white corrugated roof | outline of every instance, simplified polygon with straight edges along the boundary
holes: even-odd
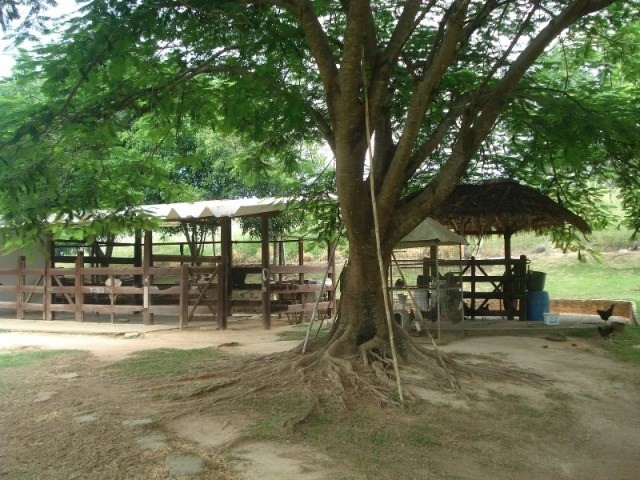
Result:
[[[165,204],[145,205],[138,208],[161,220],[174,220],[201,219],[213,217],[241,217],[279,212],[285,209],[287,202],[291,199],[274,197],[266,198],[253,198],[230,200],[213,200],[193,202],[185,202]]]

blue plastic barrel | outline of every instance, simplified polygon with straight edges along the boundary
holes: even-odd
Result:
[[[550,303],[548,291],[531,291],[527,293],[527,320],[536,321],[544,321],[544,313],[549,313]]]

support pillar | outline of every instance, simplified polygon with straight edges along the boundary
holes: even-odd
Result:
[[[231,217],[220,217],[220,238],[221,244],[220,253],[221,259],[218,267],[217,278],[218,276],[217,284],[216,303],[217,311],[216,315],[219,329],[224,330],[227,328],[227,321],[230,311],[230,304],[229,297],[231,293],[229,282],[232,263]]]
[[[24,271],[26,267],[26,259],[24,256],[20,256],[17,261],[16,280],[16,309],[17,319],[24,320],[24,308],[23,304],[24,300],[24,293],[23,289],[25,281],[25,276]]]
[[[152,283],[152,277],[151,279],[150,269],[153,265],[152,253],[152,231],[148,231],[146,230],[144,234],[144,239],[142,260],[143,264],[143,277],[142,281],[143,293],[143,322],[145,325],[149,325],[153,324],[153,315],[150,311],[151,303],[150,287]]]
[[[84,276],[83,272],[84,266],[84,252],[78,249],[75,264],[75,317],[76,321],[84,322],[84,313],[83,309],[84,303],[84,294],[83,290],[84,282]]]
[[[269,262],[270,258],[269,231],[269,223],[267,215],[261,215],[261,244],[262,248],[261,255],[262,267],[261,271],[262,291],[262,321],[264,329],[270,329],[271,325],[271,315],[270,302],[271,298],[270,289],[270,279]]]
[[[143,266],[142,233],[140,229],[136,229],[134,236],[134,260],[134,267],[141,267]],[[134,275],[134,284],[137,286],[141,286],[143,280],[141,275]]]

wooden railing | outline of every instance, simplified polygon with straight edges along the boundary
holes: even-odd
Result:
[[[193,319],[217,318],[218,265],[202,266],[190,266],[186,264],[166,267],[85,267],[85,258],[80,251],[73,267],[53,268],[50,261],[46,262],[43,268],[26,268],[24,257],[20,256],[15,269],[0,269],[0,277],[15,279],[0,285],[0,294],[5,293],[4,300],[0,299],[0,310],[14,310],[18,319],[24,319],[27,312],[40,312],[43,320],[53,320],[58,313],[72,315],[75,320],[83,322],[86,314],[108,315],[113,323],[116,315],[142,315],[144,324],[152,324],[156,315],[176,317],[179,326],[184,329]],[[272,312],[303,315],[313,310],[316,296],[323,290],[323,296],[318,305],[319,312],[331,312],[335,307],[334,285],[323,288],[320,284],[308,280],[308,275],[319,275],[325,272],[326,267],[300,265],[280,266],[272,265],[269,270],[271,300],[269,305]],[[230,302],[233,307],[261,307],[262,301],[259,297],[255,299],[235,299]],[[232,267],[245,273],[262,273],[260,266]],[[262,285],[248,283],[241,286],[231,287],[235,290],[261,290]],[[285,275],[291,275],[296,279],[291,281],[274,281]],[[8,295],[14,299],[7,300]]]
[[[464,313],[466,317],[489,316],[503,316],[514,318],[526,319],[527,285],[528,261],[525,256],[514,259],[478,259],[474,257],[456,260],[434,259],[427,257],[422,259],[400,260],[395,268],[404,270],[407,284],[399,289],[400,291],[407,288],[425,290],[431,296],[437,287],[433,279],[445,280],[449,290],[454,289],[458,290],[464,302]],[[400,275],[390,275],[391,282]]]
[[[326,265],[269,265],[268,274],[271,279],[269,290],[271,298],[270,303],[270,311],[277,314],[284,313],[291,316],[298,322],[315,309],[317,295],[322,295],[318,305],[318,311],[330,316],[336,307],[334,269],[332,265],[328,270]],[[250,275],[262,274],[262,268],[257,265],[234,265],[231,270],[232,288],[233,292],[252,291],[262,291],[263,283],[251,282]],[[263,301],[259,298],[231,298],[231,308],[260,308]],[[319,282],[326,272],[331,283],[324,286]],[[308,277],[313,275],[314,279]]]
[[[463,292],[463,299],[469,299],[470,305],[470,316],[485,315],[489,312],[493,315],[500,315],[512,319],[516,316],[521,320],[526,320],[527,278],[527,271],[528,261],[524,255],[517,259],[495,259],[479,260],[471,256],[462,272],[462,282],[470,286],[469,290]],[[495,300],[499,307],[490,311],[491,300]],[[502,271],[497,275],[489,270],[497,267]]]
[[[52,320],[57,312],[72,314],[77,321],[84,321],[86,313],[108,314],[113,322],[115,315],[142,314],[144,323],[153,323],[153,315],[176,316],[181,329],[196,317],[215,316],[215,291],[217,266],[199,267],[182,266],[176,267],[83,267],[82,255],[78,255],[75,268],[51,268],[48,261],[43,268],[26,268],[24,256],[19,258],[15,269],[0,269],[0,277],[15,277],[15,284],[0,285],[0,292],[8,292],[15,295],[15,301],[0,301],[0,310],[15,310],[17,318],[24,319],[27,312],[40,312],[44,320]]]

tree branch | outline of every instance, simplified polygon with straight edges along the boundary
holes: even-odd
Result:
[[[416,226],[425,215],[432,211],[434,207],[446,199],[464,172],[468,163],[494,126],[495,121],[506,104],[508,98],[528,69],[543,52],[545,48],[567,28],[581,18],[595,11],[600,10],[611,4],[615,0],[576,0],[566,7],[543,28],[512,63],[502,78],[478,106],[466,112],[448,160],[435,177],[421,192],[397,210],[393,216],[394,220],[389,227],[388,244],[393,245]]]
[[[469,4],[468,0],[461,0],[453,3],[446,17],[446,26],[442,37],[442,41],[433,56],[433,60],[413,95],[406,117],[405,125],[388,172],[380,191],[379,206],[390,214],[396,202],[403,185],[406,169],[416,140],[419,134],[424,116],[436,88],[443,75],[454,60],[457,46],[462,36],[465,15]]]

